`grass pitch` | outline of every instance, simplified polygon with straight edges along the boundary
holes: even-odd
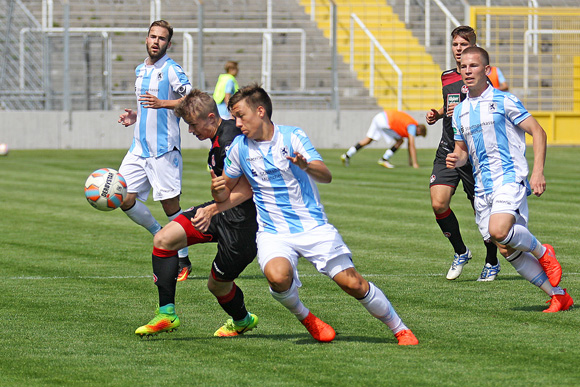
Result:
[[[101,167],[117,168],[126,151],[15,151],[0,159],[0,300],[3,322],[0,332],[0,385],[235,385],[275,386],[296,385],[577,385],[580,380],[580,308],[555,314],[541,314],[549,297],[520,277],[502,257],[499,278],[491,283],[475,282],[483,266],[485,250],[474,222],[472,209],[463,192],[459,190],[451,204],[461,224],[464,240],[475,255],[458,280],[446,281],[445,276],[453,257],[450,245],[439,231],[430,207],[428,186],[434,150],[419,150],[419,171],[408,167],[404,149],[391,160],[398,167],[390,171],[375,164],[383,150],[366,149],[353,157],[350,168],[341,167],[338,150],[321,151],[335,178],[331,184],[318,186],[328,215],[350,247],[358,270],[385,291],[400,315],[421,341],[418,347],[399,347],[390,331],[327,278],[317,273],[307,262],[301,262],[301,298],[309,309],[335,327],[337,336],[333,343],[317,344],[295,318],[271,297],[256,261],[236,281],[245,293],[248,309],[260,317],[258,329],[238,338],[215,338],[211,335],[228,318],[206,288],[206,280],[216,248],[214,244],[189,247],[194,269],[188,281],[178,284],[177,311],[183,324],[179,331],[143,341],[132,332],[153,317],[158,294],[151,278],[152,237],[118,210],[107,213],[93,210],[83,197],[83,183],[90,172]],[[553,244],[564,271],[562,284],[580,304],[579,226],[580,220],[578,148],[549,148],[546,166],[547,192],[540,198],[530,197],[530,228],[541,242]],[[209,200],[209,176],[205,169],[206,150],[185,151],[183,208]],[[147,203],[161,223],[167,222],[158,203]]]

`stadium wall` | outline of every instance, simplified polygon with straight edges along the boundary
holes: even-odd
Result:
[[[133,127],[126,128],[116,122],[121,112],[105,111],[74,111],[70,113],[62,111],[5,111],[0,113],[0,143],[6,143],[10,149],[128,149],[132,141]],[[273,114],[273,121],[280,124],[297,126],[303,128],[317,148],[348,148],[364,137],[376,110],[356,110],[342,111],[340,115],[340,129],[336,129],[336,112],[332,110],[316,110],[292,111],[276,110]],[[428,128],[428,137],[418,138],[416,142],[417,148],[436,148],[440,139],[441,121]],[[187,132],[187,125],[182,122],[182,148],[187,149],[209,148],[209,141],[201,142]],[[420,123],[424,123],[424,112],[408,112]],[[370,147],[385,148],[386,144],[382,141],[372,143]]]

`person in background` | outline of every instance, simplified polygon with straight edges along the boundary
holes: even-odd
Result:
[[[238,62],[232,61],[227,61],[224,67],[225,73],[220,75],[216,84],[213,95],[214,100],[217,104],[220,115],[223,119],[230,119],[232,118],[227,108],[229,100],[231,97],[239,88],[236,78],[239,70],[238,66]]]

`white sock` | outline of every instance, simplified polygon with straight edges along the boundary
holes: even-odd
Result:
[[[350,147],[346,153],[346,154],[348,157],[352,157],[357,151],[357,149],[353,146],[351,147]]]
[[[184,247],[178,251],[178,257],[182,258],[187,257],[188,257],[188,247]],[[168,220],[171,221],[172,221],[183,212],[182,209],[179,209],[179,211],[173,215],[169,216],[168,215]]]
[[[295,281],[293,281],[291,287],[287,291],[281,292],[275,292],[270,287],[270,292],[274,298],[284,306],[291,312],[301,321],[307,317],[309,313],[309,309],[306,308],[299,298],[298,289],[296,285]]]
[[[530,252],[538,259],[542,257],[546,250],[546,248],[540,244],[536,238],[527,228],[523,226],[518,224],[514,224],[507,237],[504,241],[500,241],[501,244],[509,246],[517,250],[523,251]]]
[[[391,149],[387,149],[389,150],[386,150],[383,156],[381,157],[385,160],[389,160],[390,158],[394,153]]]
[[[550,296],[557,294],[564,294],[564,291],[559,286],[553,287],[550,283],[547,276],[538,260],[528,252],[516,251],[513,254],[506,258],[512,265],[520,275],[526,279],[534,285],[538,287]]]
[[[395,334],[403,330],[408,329],[402,321],[383,292],[371,282],[369,282],[369,291],[359,302],[368,310],[370,314],[378,319],[388,326],[392,331]]]
[[[160,224],[157,221],[153,216],[147,206],[143,202],[136,200],[134,206],[124,212],[129,218],[149,231],[154,236],[161,228]]]

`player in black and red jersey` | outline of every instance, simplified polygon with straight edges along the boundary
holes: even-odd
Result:
[[[473,206],[474,188],[474,180],[471,164],[467,163],[464,167],[453,169],[447,169],[445,161],[448,153],[452,153],[454,149],[454,137],[452,125],[452,118],[454,107],[466,98],[468,89],[463,83],[460,72],[460,65],[461,55],[464,49],[476,45],[476,35],[474,29],[468,26],[459,26],[452,31],[452,50],[457,67],[443,72],[441,77],[443,98],[443,107],[439,109],[431,109],[426,115],[426,122],[430,125],[436,123],[439,119],[443,119],[443,125],[442,136],[437,150],[430,182],[431,203],[438,224],[443,233],[449,240],[455,250],[454,259],[446,277],[449,281],[460,277],[464,266],[472,257],[471,252],[464,243],[461,234],[458,221],[450,206],[450,202],[460,181],[462,181],[464,191]],[[493,281],[501,269],[497,256],[497,248],[491,241],[484,241],[486,248],[486,262],[478,281]]]
[[[247,180],[242,179],[233,192],[228,202],[218,203],[212,201],[186,210],[155,235],[153,253],[153,272],[159,295],[159,307],[154,318],[147,324],[138,328],[135,333],[141,336],[147,336],[172,331],[181,325],[175,311],[175,294],[178,271],[178,262],[177,251],[186,246],[200,243],[217,242],[218,251],[214,260],[208,280],[208,287],[223,309],[231,318],[213,336],[236,336],[255,328],[258,322],[257,316],[248,312],[245,305],[243,291],[233,282],[257,255],[256,234],[258,227],[256,217],[256,208],[252,199],[248,199],[252,192]],[[223,181],[222,173],[227,150],[236,136],[241,135],[240,129],[236,127],[234,120],[223,120],[220,116],[216,103],[210,95],[199,90],[192,90],[175,109],[176,114],[184,119],[189,126],[189,132],[193,134],[200,140],[210,139],[212,145],[208,158],[208,164],[211,169],[212,183],[212,190]],[[191,221],[197,214],[206,220],[207,231],[202,233],[195,228]],[[220,206],[233,204],[235,207],[223,212]]]

